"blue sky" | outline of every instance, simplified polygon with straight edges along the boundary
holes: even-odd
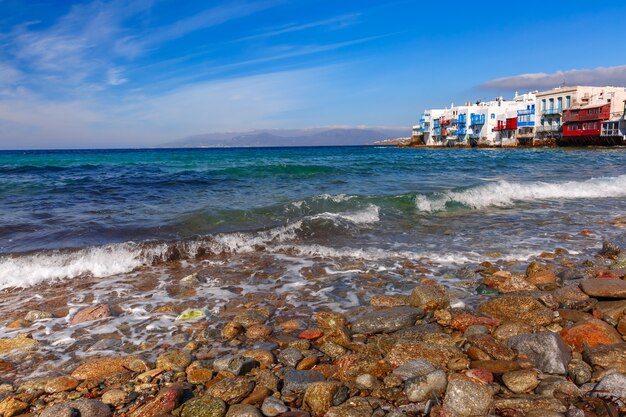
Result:
[[[0,0],[0,148],[116,147],[150,146],[195,134],[220,131],[243,131],[258,128],[298,128],[328,126],[411,126],[424,108],[444,105],[566,83],[626,85],[626,45],[623,22],[626,18],[625,1],[584,2],[580,1],[466,2],[374,1],[274,0],[202,1],[158,0],[91,1]]]

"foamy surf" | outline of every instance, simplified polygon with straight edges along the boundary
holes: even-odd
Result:
[[[488,207],[503,207],[510,206],[517,202],[545,200],[593,199],[600,198],[622,197],[626,196],[626,176],[594,178],[584,181],[573,181],[557,183],[537,182],[526,183],[512,182],[501,180],[494,183],[482,185],[462,191],[450,191],[436,194],[432,196],[418,195],[415,202],[418,210],[426,212],[434,212],[446,210],[449,204],[458,203],[472,209],[480,209]]]
[[[0,289],[13,287],[22,288],[37,284],[44,281],[76,277],[83,275],[90,275],[96,277],[104,277],[131,271],[147,262],[147,254],[132,243],[88,248],[78,250],[48,251],[25,255],[13,255],[0,257]]]
[[[253,252],[260,247],[292,241],[300,238],[308,221],[329,220],[334,227],[347,228],[370,225],[379,221],[379,207],[372,204],[361,210],[336,213],[327,212],[305,217],[289,224],[258,232],[242,232],[228,233],[177,242],[144,242],[140,244],[131,242],[79,249],[45,251],[29,254],[15,254],[0,257],[0,289],[13,288],[23,288],[48,281],[72,278],[87,275],[95,277],[104,277],[131,272],[140,267],[174,259],[192,259],[201,254],[242,253]]]
[[[356,225],[374,224],[380,221],[380,209],[377,205],[370,204],[365,209],[347,212],[337,213],[330,213],[328,212],[309,217],[312,219],[320,219],[341,220],[350,222]]]

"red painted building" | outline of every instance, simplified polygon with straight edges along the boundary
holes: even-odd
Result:
[[[497,121],[497,125],[493,128],[493,131],[497,131],[516,130],[517,128],[517,117],[513,117],[511,118],[507,118],[506,121],[500,120]]]
[[[567,109],[563,113],[562,119],[563,121],[563,139],[580,137],[591,138],[600,137],[602,124],[605,121],[610,119],[611,115],[611,103],[605,104],[591,105],[583,107]]]

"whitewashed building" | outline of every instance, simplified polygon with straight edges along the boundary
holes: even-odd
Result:
[[[431,109],[424,112],[420,120],[420,124],[414,127],[414,135],[422,135],[424,144],[432,146],[515,146],[517,142],[517,111],[535,105],[535,97],[533,92],[522,95],[516,95],[512,101],[505,100],[501,97],[489,102],[466,103],[461,106],[452,106],[442,109]]]

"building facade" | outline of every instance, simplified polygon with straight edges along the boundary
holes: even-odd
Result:
[[[618,121],[618,129],[620,125],[619,119],[624,113],[624,102],[626,99],[626,89],[622,88],[594,88],[582,96],[582,100],[577,102],[572,106],[563,112],[563,131],[560,145],[604,145],[608,135],[602,136],[602,128],[604,124],[613,121]],[[613,127],[613,125],[609,125],[606,127]]]
[[[512,100],[506,100],[501,97],[488,101],[472,103],[440,109],[431,109],[424,112],[418,124],[413,127],[414,138],[419,138],[420,143],[431,146],[528,146],[557,143],[562,145],[596,143],[622,143],[626,137],[626,89],[622,87],[597,87],[575,86],[573,87],[561,87],[541,92],[531,92],[520,95],[516,94]]]

